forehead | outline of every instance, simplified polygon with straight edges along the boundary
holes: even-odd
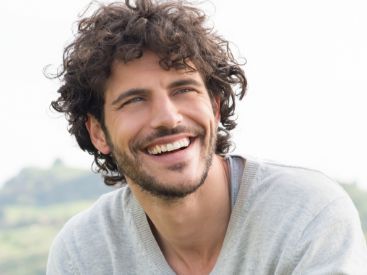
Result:
[[[151,51],[144,51],[143,55],[139,58],[130,61],[126,63],[116,60],[115,61],[112,66],[112,75],[118,71],[125,74],[133,72],[138,72],[162,70],[167,72],[171,71],[175,71],[181,73],[189,73],[194,71],[198,72],[193,62],[190,61],[186,63],[192,68],[187,68],[177,69],[173,68],[169,70],[163,69],[160,65],[160,59],[158,55]]]
[[[110,77],[108,79],[106,85],[106,92],[117,91],[121,92],[122,90],[132,88],[149,88],[148,85],[158,85],[162,86],[169,85],[171,81],[175,81],[184,78],[192,78],[199,82],[205,86],[200,73],[196,69],[195,65],[189,61],[188,64],[193,69],[188,68],[178,69],[173,68],[168,70],[162,68],[159,63],[160,59],[155,53],[149,51],[145,51],[142,57],[133,60],[126,63],[117,60],[113,63]]]

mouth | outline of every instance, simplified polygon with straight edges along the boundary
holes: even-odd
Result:
[[[162,144],[158,144],[150,146],[148,146],[145,150],[147,154],[155,156],[157,156],[172,153],[182,150],[186,149],[191,144],[192,140],[188,137],[185,137],[175,141]]]

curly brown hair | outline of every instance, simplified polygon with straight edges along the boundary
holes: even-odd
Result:
[[[160,57],[160,66],[165,69],[188,67],[187,61],[191,61],[202,76],[212,100],[215,96],[220,98],[220,125],[217,134],[216,154],[224,154],[229,152],[231,145],[229,131],[235,128],[236,124],[234,116],[236,95],[241,100],[246,91],[247,81],[239,63],[235,60],[229,47],[229,43],[218,35],[210,28],[205,26],[206,17],[202,11],[183,1],[174,1],[154,2],[154,0],[137,0],[133,4],[128,0],[124,3],[116,3],[101,5],[91,16],[81,19],[78,23],[78,28],[73,42],[65,48],[63,55],[63,66],[56,76],[62,80],[62,86],[58,89],[59,97],[50,104],[56,111],[64,113],[69,124],[68,131],[75,136],[80,148],[93,156],[97,171],[101,172],[107,185],[111,185],[125,183],[125,177],[120,172],[112,154],[108,155],[101,154],[93,145],[86,127],[86,122],[89,114],[93,115],[99,122],[105,131],[104,114],[104,87],[111,73],[111,68],[114,61],[128,62],[142,56],[144,50],[150,50]]]

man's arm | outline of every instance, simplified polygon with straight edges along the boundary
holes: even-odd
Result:
[[[343,197],[333,201],[322,210],[308,225],[305,229],[300,238],[296,248],[298,260],[295,268],[292,274],[336,274],[367,275],[367,253],[366,242],[362,231],[358,213],[349,197]]]
[[[63,241],[60,235],[58,236],[57,236],[52,245],[50,249],[47,266],[47,270],[46,274],[49,275],[58,275],[77,274],[73,268],[71,260]]]

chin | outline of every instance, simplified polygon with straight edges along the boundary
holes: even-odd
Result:
[[[134,184],[138,185],[143,191],[147,192],[156,197],[166,200],[175,200],[184,198],[189,195],[197,191],[204,183],[207,176],[207,171],[204,171],[200,177],[189,179],[183,175],[179,176],[172,175],[172,180],[166,177],[163,179],[152,177],[147,181],[146,180],[134,181]],[[182,179],[179,178],[182,177]]]

